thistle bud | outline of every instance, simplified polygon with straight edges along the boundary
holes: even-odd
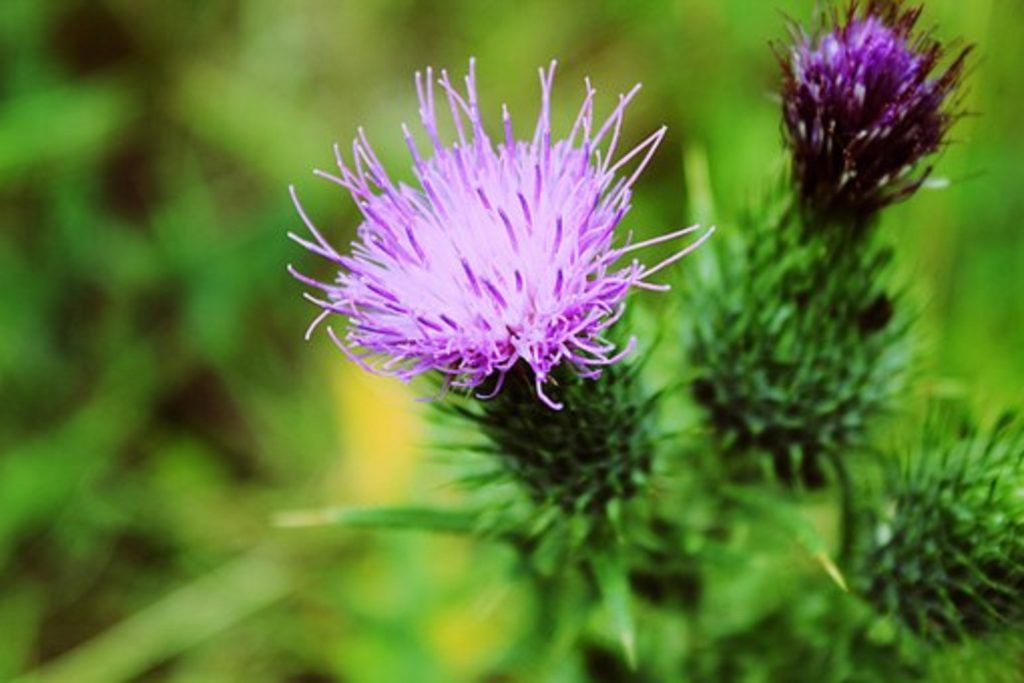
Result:
[[[785,138],[791,150],[793,174],[806,206],[826,217],[865,218],[886,205],[905,198],[918,189],[932,169],[919,163],[942,147],[952,123],[958,118],[956,95],[969,48],[960,50],[947,66],[939,68],[947,48],[928,33],[915,30],[922,9],[904,7],[902,0],[853,1],[844,15],[834,11],[827,24],[812,35],[795,26],[791,46],[778,51],[783,71],[782,97]]]
[[[954,438],[932,434],[898,478],[889,511],[878,523],[864,566],[868,598],[883,611],[895,615],[909,628],[932,642],[957,641],[1024,624],[1024,429],[1007,419],[986,434],[970,431]]]

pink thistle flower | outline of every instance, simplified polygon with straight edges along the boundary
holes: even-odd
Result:
[[[543,392],[554,368],[565,363],[584,377],[598,377],[601,367],[617,362],[634,350],[635,337],[621,349],[602,336],[622,315],[631,289],[667,290],[667,285],[652,283],[648,278],[692,251],[712,232],[650,268],[626,254],[697,231],[693,226],[640,243],[613,245],[616,228],[630,207],[632,187],[666,132],[664,126],[616,159],[625,109],[640,85],[623,95],[607,120],[594,130],[594,90],[587,80],[585,99],[567,138],[552,142],[550,100],[556,62],[540,72],[543,105],[531,139],[516,140],[507,107],[502,106],[503,139],[494,143],[485,131],[477,98],[474,63],[471,59],[463,93],[457,90],[443,69],[437,82],[451,112],[457,141],[445,145],[438,132],[433,73],[416,74],[420,119],[433,149],[422,156],[407,126],[402,126],[419,188],[391,181],[360,128],[348,165],[335,145],[338,175],[314,171],[349,191],[364,217],[350,256],[338,253],[307,217],[291,188],[292,198],[313,239],[288,235],[302,246],[340,266],[335,282],[320,282],[288,266],[294,277],[323,294],[304,296],[322,309],[307,330],[306,339],[322,321],[336,315],[348,321],[343,336],[328,325],[330,339],[352,360],[368,371],[408,379],[435,370],[446,375],[446,385],[473,389],[493,379],[488,398],[500,392],[506,374],[521,361],[532,370],[537,397],[553,409],[562,407]]]

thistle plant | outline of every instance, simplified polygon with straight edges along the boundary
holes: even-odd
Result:
[[[884,613],[894,615],[907,628],[933,642],[958,641],[1024,625],[1024,431],[1017,420],[1007,416],[988,431],[967,426],[955,431],[934,419],[919,447],[905,461],[890,490],[890,500],[877,517],[864,555],[862,569],[867,597]]]
[[[295,278],[323,293],[306,297],[322,309],[307,332],[307,338],[326,318],[342,318],[349,324],[342,335],[328,324],[330,338],[349,358],[366,369],[407,380],[427,372],[442,376],[443,387],[475,391],[478,399],[491,401],[478,410],[462,408],[458,413],[480,424],[506,468],[537,503],[575,512],[591,511],[636,493],[650,467],[651,450],[643,423],[646,409],[630,369],[605,374],[635,349],[636,337],[618,345],[605,334],[626,312],[626,297],[633,289],[668,290],[650,278],[697,247],[711,232],[653,266],[644,265],[631,253],[696,231],[696,225],[642,242],[619,241],[616,229],[629,210],[633,186],[665,134],[663,127],[617,158],[625,111],[640,86],[623,95],[605,122],[594,124],[595,90],[587,80],[584,101],[566,139],[553,139],[549,114],[555,64],[540,72],[542,105],[531,139],[517,142],[507,107],[502,108],[504,139],[495,145],[484,129],[472,61],[461,93],[444,70],[437,81],[448,103],[458,141],[446,146],[439,137],[432,69],[416,76],[421,121],[432,146],[432,156],[422,157],[408,128],[402,126],[420,189],[392,182],[361,131],[353,145],[354,171],[336,150],[339,175],[316,172],[349,191],[364,216],[351,257],[339,254],[295,203],[314,240],[290,235],[309,250],[341,267],[335,282],[323,283],[290,268]]]
[[[349,191],[363,215],[351,256],[339,254],[295,202],[313,240],[291,235],[296,242],[341,268],[334,282],[321,282],[289,267],[295,277],[319,293],[305,296],[321,309],[307,331],[307,336],[328,319],[343,319],[347,328],[340,334],[327,322],[327,334],[349,359],[368,370],[406,380],[422,375],[441,377],[442,392],[462,390],[484,404],[448,407],[484,434],[500,473],[524,493],[528,510],[511,521],[522,548],[553,547],[556,557],[574,559],[590,571],[609,603],[624,604],[627,567],[618,551],[620,507],[645,491],[653,454],[646,402],[633,370],[620,364],[638,345],[633,335],[624,344],[612,340],[612,328],[626,312],[626,298],[634,290],[668,290],[651,278],[698,247],[712,231],[653,265],[643,264],[633,253],[695,232],[696,225],[636,243],[617,229],[631,207],[632,189],[666,132],[663,126],[630,150],[619,153],[625,110],[640,86],[621,96],[603,123],[594,122],[596,90],[586,81],[584,100],[566,138],[553,136],[550,109],[555,63],[540,71],[541,110],[530,138],[517,140],[507,107],[502,107],[503,139],[494,143],[484,128],[472,60],[461,91],[442,70],[437,82],[448,105],[457,140],[444,144],[438,129],[433,70],[416,77],[421,122],[431,146],[430,154],[422,155],[408,127],[402,126],[419,188],[392,181],[361,130],[353,146],[351,168],[336,147],[338,174],[316,173]]]
[[[762,624],[781,623],[780,642],[809,630],[802,614],[835,627],[850,662],[866,651],[895,676],[914,671],[890,643],[880,645],[865,634],[879,614],[893,614],[929,643],[984,634],[1021,623],[1024,430],[1007,428],[932,442],[893,486],[888,506],[864,495],[878,421],[898,414],[909,399],[913,311],[891,271],[897,247],[878,227],[881,210],[921,188],[961,111],[959,95],[968,49],[953,50],[917,28],[921,11],[896,0],[854,1],[810,32],[794,25],[789,43],[775,46],[781,65],[781,117],[788,162],[783,187],[746,218],[743,232],[715,246],[719,264],[675,301],[687,320],[658,326],[684,332],[688,368],[665,367],[652,342],[634,335],[626,302],[634,290],[668,291],[655,277],[704,242],[711,230],[649,266],[637,253],[697,232],[696,225],[637,242],[622,230],[637,182],[666,133],[661,127],[624,153],[625,112],[640,86],[620,96],[605,120],[595,120],[596,90],[586,80],[583,102],[564,138],[552,131],[551,116],[555,63],[540,71],[541,105],[536,124],[525,138],[518,137],[507,108],[501,107],[501,135],[491,140],[478,99],[473,61],[461,88],[445,72],[417,74],[416,84],[426,152],[404,125],[415,184],[393,181],[360,128],[348,161],[336,147],[337,172],[315,172],[349,192],[362,215],[350,253],[334,248],[291,195],[311,235],[290,237],[338,270],[328,282],[289,268],[318,309],[306,338],[322,327],[344,355],[368,371],[401,379],[431,378],[438,389],[435,414],[471,438],[453,449],[481,456],[485,467],[460,471],[459,482],[474,484],[473,507],[462,510],[342,511],[341,521],[467,532],[513,544],[539,597],[538,640],[559,640],[562,616],[590,676],[597,661],[649,680],[670,680],[683,671],[733,672],[731,661],[695,669],[688,664],[704,647],[747,641],[744,633],[702,634],[702,590],[720,585],[725,557],[754,572],[746,549],[764,529],[781,528],[811,557],[814,574],[793,579],[795,602],[824,576],[845,590],[793,608],[782,600],[761,610]],[[825,543],[802,515],[792,488],[824,488],[839,521],[837,539]],[[581,617],[602,603],[626,658],[621,663]],[[673,641],[641,647],[641,620],[652,633],[701,633],[687,654]],[[454,139],[442,139],[437,102],[449,109]],[[803,671],[803,662],[788,661],[776,671]],[[806,671],[823,672],[833,663],[831,655]]]
[[[701,307],[690,355],[698,374],[692,391],[727,449],[767,451],[781,480],[817,486],[825,482],[822,456],[830,456],[836,469],[844,467],[836,456],[867,444],[875,418],[890,412],[907,380],[910,359],[909,312],[888,277],[891,248],[871,228],[880,209],[918,190],[930,171],[923,160],[941,148],[957,115],[957,94],[968,50],[963,48],[944,69],[938,66],[946,48],[928,34],[915,31],[921,8],[907,8],[897,0],[852,2],[844,12],[833,9],[826,23],[810,34],[794,24],[789,45],[775,47],[782,66],[781,100],[784,136],[790,159],[791,185],[750,218],[744,244],[715,287],[699,288],[694,302]]]

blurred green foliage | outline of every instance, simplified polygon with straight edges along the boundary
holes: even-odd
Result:
[[[323,530],[277,531],[268,523],[275,511],[339,503],[338,471],[346,459],[378,456],[341,447],[349,430],[391,428],[387,401],[369,424],[347,424],[338,418],[338,356],[323,338],[304,345],[300,336],[311,312],[283,268],[291,260],[311,260],[284,236],[298,225],[285,188],[294,181],[312,214],[338,244],[350,236],[357,218],[347,196],[308,174],[364,122],[386,166],[406,168],[399,122],[416,118],[412,72],[430,63],[460,73],[471,54],[478,58],[481,99],[495,123],[503,99],[520,120],[531,120],[538,96],[535,67],[560,59],[554,106],[563,121],[574,112],[589,74],[609,110],[615,94],[642,80],[646,86],[626,120],[631,140],[666,122],[671,134],[641,183],[629,224],[642,232],[677,226],[696,216],[728,229],[782,168],[774,59],[767,43],[784,35],[784,12],[807,19],[812,1],[687,0],[629,1],[366,0],[133,2],[129,0],[3,0],[0,14],[0,678],[48,681],[529,681],[537,665],[515,642],[532,606],[508,580],[509,556],[444,538]],[[1022,2],[1015,0],[930,0],[925,22],[980,45],[966,103],[971,112],[936,168],[949,187],[917,196],[886,216],[903,277],[922,302],[931,392],[962,392],[984,413],[1018,401],[1024,374],[1024,298],[1018,296],[1024,264],[1024,173]],[[770,610],[787,598],[766,583],[742,589],[722,578],[729,592],[707,598],[723,607],[705,628],[744,652],[725,670],[708,658],[706,680],[761,680],[758,653],[797,640],[826,653],[833,608],[814,603],[779,617]],[[436,463],[418,463],[406,497],[437,494]],[[703,196],[687,196],[684,187],[710,188]]]

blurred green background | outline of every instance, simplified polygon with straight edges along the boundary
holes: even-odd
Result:
[[[273,527],[276,512],[341,504],[442,500],[454,496],[423,444],[426,429],[406,388],[355,373],[322,335],[305,344],[301,335],[313,311],[284,270],[289,261],[324,275],[323,265],[284,237],[301,227],[286,193],[292,182],[330,239],[345,245],[357,220],[348,196],[308,172],[332,164],[331,143],[348,141],[362,123],[386,165],[402,174],[408,165],[398,125],[417,118],[412,72],[429,64],[461,74],[474,54],[483,104],[493,126],[505,100],[521,129],[533,123],[538,100],[537,66],[559,59],[554,105],[563,123],[579,107],[584,74],[593,77],[604,110],[638,79],[646,85],[627,117],[626,136],[634,141],[664,122],[671,132],[640,185],[629,226],[657,232],[699,217],[726,229],[783,167],[775,89],[779,73],[768,43],[784,36],[785,16],[811,17],[812,0],[501,1],[327,0],[287,3],[270,0],[2,0],[0,15],[0,678],[51,681],[532,681],[514,646],[530,605],[510,578],[505,554],[448,538]],[[984,413],[1018,401],[1024,374],[1024,230],[1024,125],[1024,4],[1017,0],[931,0],[923,21],[978,45],[962,120],[935,173],[951,183],[942,191],[925,191],[887,214],[885,229],[898,245],[904,278],[923,304],[923,391],[962,392]],[[684,188],[702,184],[705,158],[713,201],[691,199]]]

